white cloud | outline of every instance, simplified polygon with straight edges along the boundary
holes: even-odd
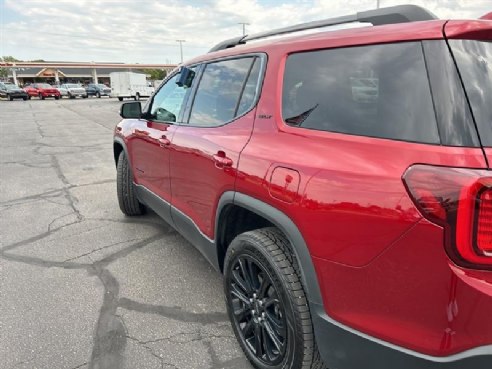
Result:
[[[377,0],[325,0],[285,1],[279,5],[279,1],[256,0],[174,1],[163,2],[148,0],[135,1],[123,0],[4,0],[0,5],[7,14],[0,17],[4,20],[0,26],[0,55],[11,55],[23,59],[103,61],[144,62],[179,62],[179,47],[176,39],[186,40],[183,46],[186,59],[203,53],[216,43],[224,39],[240,35],[242,31],[239,22],[248,22],[247,31],[252,33],[312,20],[325,18],[374,8]],[[442,18],[476,18],[491,10],[490,0],[380,0],[381,6],[412,3],[426,7]],[[11,21],[11,14],[17,14],[17,20]]]

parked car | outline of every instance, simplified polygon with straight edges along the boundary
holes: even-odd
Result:
[[[99,98],[102,96],[106,96],[110,97],[111,92],[111,88],[103,84],[89,84],[86,88],[86,94],[89,96],[95,96]]]
[[[64,87],[61,86],[63,85],[56,85],[58,86],[53,86],[60,92],[60,96],[61,98],[65,97],[68,97],[68,90]]]
[[[56,99],[57,101],[60,97],[60,93],[57,89],[50,85],[45,83],[34,83],[24,87],[24,89],[27,93],[30,99],[32,97],[37,97],[44,100],[47,97],[52,97]]]
[[[141,215],[148,206],[186,237],[218,271],[223,273],[227,311],[240,346],[255,368],[418,369],[490,369],[492,361],[492,91],[492,20],[440,20],[420,6],[396,6],[227,40],[171,73],[143,109],[139,101],[122,104],[122,121],[115,126],[114,147],[119,207],[127,216]],[[272,36],[349,22],[373,23],[372,27],[340,29],[280,38]]]
[[[74,99],[77,97],[88,98],[87,93],[84,87],[80,84],[74,84],[71,83],[67,84],[62,84],[59,89],[63,89],[67,91],[67,96],[72,99]]]
[[[20,99],[27,100],[29,97],[27,93],[22,89],[16,85],[11,83],[1,83],[0,81],[0,97],[5,98],[11,101],[15,99]]]

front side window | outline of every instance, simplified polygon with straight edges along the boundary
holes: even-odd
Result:
[[[283,119],[288,125],[310,129],[426,143],[440,143],[421,43],[415,42],[334,49],[292,54],[287,58],[283,84],[282,109]]]
[[[151,118],[160,121],[173,123],[177,121],[185,99],[186,94],[189,88],[185,86],[178,86],[177,82],[179,78],[180,74],[178,73],[167,81],[160,89],[154,97],[153,100],[150,111]]]
[[[211,127],[220,125],[230,121],[238,115],[239,103],[239,99],[242,93],[245,88],[245,84],[252,69],[252,64],[256,58],[248,57],[239,59],[219,61],[214,63],[207,64],[199,84],[194,100],[189,120],[189,124],[194,126]]]

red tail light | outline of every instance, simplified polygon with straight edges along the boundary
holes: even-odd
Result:
[[[483,170],[415,165],[406,170],[403,176],[403,181],[412,199],[425,218],[443,227],[445,231],[445,246],[448,254],[454,262],[466,267],[492,269],[492,172]]]
[[[477,245],[478,251],[484,255],[489,254],[492,258],[492,190],[488,189],[480,193],[479,202],[478,214],[477,229]]]

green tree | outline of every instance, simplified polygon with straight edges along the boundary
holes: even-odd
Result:
[[[12,56],[4,56],[2,57],[3,61],[8,62],[19,62],[22,60],[19,60]]]
[[[8,63],[21,61],[11,56],[4,56],[0,58],[2,62],[6,62]],[[6,68],[0,68],[0,78],[6,78],[8,75],[8,69]]]
[[[166,70],[160,69],[147,69],[143,72],[149,75],[151,80],[162,80],[166,77],[167,73]]]

